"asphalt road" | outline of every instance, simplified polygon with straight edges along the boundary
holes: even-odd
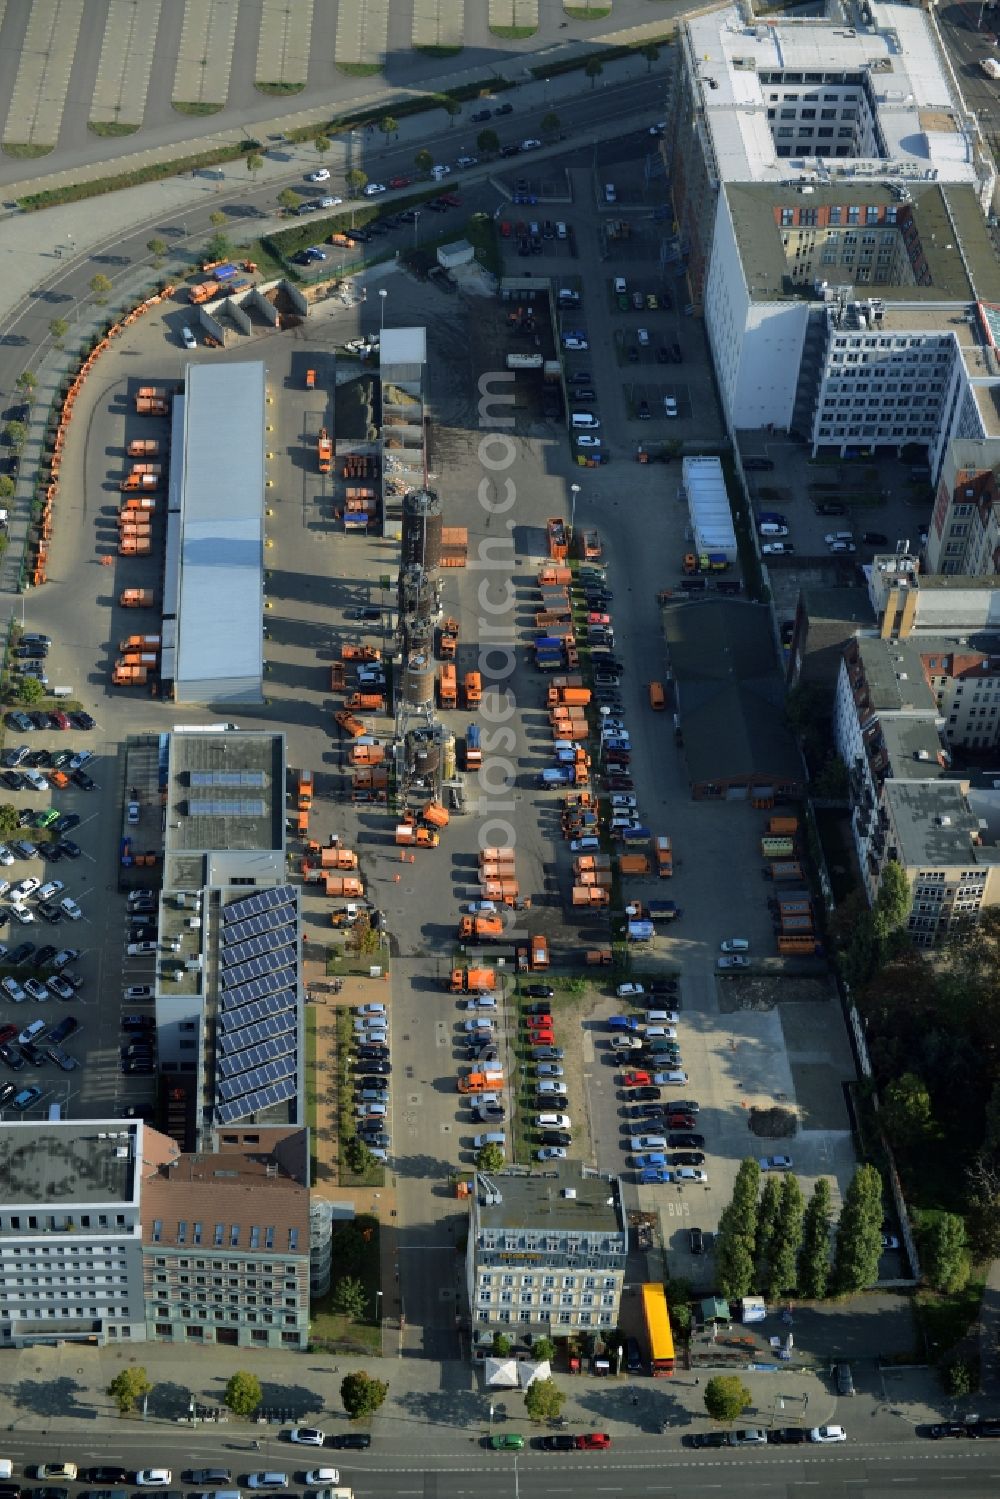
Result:
[[[994,1499],[1000,1483],[1000,1443],[932,1444],[915,1438],[904,1443],[877,1440],[829,1449],[801,1448],[783,1454],[767,1449],[690,1454],[669,1441],[628,1457],[617,1447],[607,1454],[490,1454],[479,1436],[464,1434],[453,1452],[384,1454],[378,1433],[368,1454],[296,1450],[273,1438],[265,1438],[261,1452],[255,1452],[246,1427],[232,1433],[203,1425],[192,1431],[185,1423],[168,1432],[130,1423],[105,1434],[82,1432],[73,1440],[9,1432],[3,1446],[19,1472],[38,1461],[119,1462],[126,1466],[166,1466],[172,1469],[175,1488],[187,1489],[179,1475],[193,1464],[226,1466],[242,1481],[250,1469],[273,1466],[292,1475],[293,1488],[302,1491],[304,1470],[322,1461],[339,1467],[342,1483],[368,1499],[435,1499],[445,1485],[449,1499],[522,1499],[526,1496],[638,1494],[662,1497],[713,1495],[733,1488],[768,1499],[780,1495],[797,1496],[807,1490],[812,1499],[842,1499],[847,1496],[962,1494],[963,1499]],[[72,1485],[71,1495],[80,1494],[83,1485]]]

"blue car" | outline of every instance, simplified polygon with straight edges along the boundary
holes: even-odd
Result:
[[[664,1168],[667,1164],[667,1157],[664,1153],[654,1152],[655,1153],[637,1154],[634,1159],[634,1163],[638,1168],[655,1169]]]
[[[608,1022],[608,1028],[612,1031],[637,1033],[640,1029],[640,1022],[636,1017],[623,1015],[611,1016]]]
[[[648,1168],[642,1171],[639,1179],[641,1184],[645,1185],[660,1184],[666,1184],[672,1182],[672,1172],[665,1168],[659,1167],[657,1168]]]

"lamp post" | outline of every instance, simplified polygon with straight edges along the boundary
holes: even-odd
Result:
[[[575,512],[578,494],[581,492],[581,486],[577,484],[571,484],[571,506],[570,527],[571,539],[575,528]]]
[[[379,288],[380,310],[380,340],[384,327],[384,317],[386,300],[388,293],[386,288]]]

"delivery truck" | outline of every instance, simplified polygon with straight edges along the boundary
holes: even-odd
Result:
[[[438,847],[441,838],[437,831],[404,823],[396,825],[394,837],[395,844],[399,846],[409,846],[434,849]]]
[[[659,878],[671,877],[673,873],[672,846],[670,837],[665,835],[658,835],[655,840],[655,848],[657,863],[657,870]]]
[[[503,920],[499,916],[477,917],[464,916],[460,920],[457,940],[464,942],[501,941],[505,935]]]
[[[483,967],[460,967],[452,970],[449,985],[450,992],[464,994],[482,992],[488,993],[494,990],[496,981],[494,969]]]
[[[438,678],[438,694],[439,706],[442,710],[453,709],[457,707],[457,680],[455,664],[450,663],[444,663],[439,667]]]

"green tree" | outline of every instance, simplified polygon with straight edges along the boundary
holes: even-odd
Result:
[[[109,1384],[107,1392],[115,1401],[121,1414],[127,1414],[134,1410],[139,1401],[150,1394],[154,1387],[148,1377],[146,1369],[140,1366],[131,1366],[121,1370]]]
[[[0,498],[8,499],[12,497],[16,488],[14,480],[9,475],[0,475]]]
[[[379,128],[384,135],[388,138],[396,136],[399,130],[399,124],[397,119],[390,115],[386,115],[379,121]]]
[[[205,247],[205,259],[209,261],[221,261],[229,258],[232,253],[232,247],[229,239],[223,232],[217,232],[211,236]]]
[[[372,926],[367,912],[361,912],[347,934],[346,946],[349,951],[360,956],[366,955],[370,956],[379,951],[381,946],[381,940],[379,932]]]
[[[538,1362],[550,1362],[556,1357],[556,1346],[552,1339],[543,1336],[534,1338],[532,1345],[532,1358]],[[16,825],[16,811],[12,808],[14,812]]]
[[[24,422],[17,420],[11,420],[4,425],[3,433],[6,444],[16,450],[20,450],[26,438],[27,432],[27,426]]]
[[[782,1179],[780,1211],[770,1248],[769,1283],[772,1296],[784,1294],[795,1288],[797,1280],[797,1261],[803,1238],[804,1200],[797,1178],[789,1172]]]
[[[760,1189],[760,1167],[755,1159],[747,1157],[741,1163],[735,1180],[731,1202],[734,1214],[734,1222],[737,1230],[753,1243],[756,1237],[759,1193]]]
[[[946,1391],[952,1399],[963,1399],[972,1393],[978,1381],[976,1370],[969,1360],[956,1355],[945,1364],[943,1374]]]
[[[430,151],[424,147],[415,154],[414,163],[418,171],[423,174],[429,174],[434,164],[434,159]]]
[[[162,262],[167,252],[168,247],[166,241],[159,237],[154,237],[147,241],[147,250],[153,258],[154,265],[158,267]]]
[[[349,1137],[344,1148],[349,1169],[356,1175],[363,1175],[369,1171],[375,1163],[375,1159],[366,1145],[357,1135]]]
[[[641,50],[641,54],[647,62],[647,74],[651,71],[652,65],[659,59],[660,53],[660,48],[655,44],[651,43],[644,46]]]
[[[707,1413],[715,1422],[731,1424],[752,1404],[751,1392],[737,1375],[722,1375],[713,1377],[707,1382],[703,1398]]]
[[[912,897],[910,887],[905,872],[900,864],[890,860],[884,865],[876,898],[873,908],[876,936],[882,941],[903,927],[909,914]]]
[[[943,1212],[932,1224],[921,1243],[921,1257],[925,1276],[935,1290],[948,1294],[954,1294],[963,1289],[968,1280],[970,1270],[965,1225],[959,1216]]]
[[[500,143],[497,133],[491,129],[484,129],[478,133],[476,139],[477,149],[482,156],[493,156],[499,149]]]
[[[362,1282],[354,1276],[343,1276],[335,1285],[331,1300],[332,1309],[337,1313],[358,1321],[364,1317],[368,1308],[369,1299]]]
[[[732,1203],[721,1214],[715,1245],[715,1260],[718,1283],[723,1296],[730,1300],[737,1300],[751,1293],[754,1283],[753,1239],[739,1231],[734,1219]]]
[[[18,820],[19,816],[18,809],[10,804],[1,804],[0,809],[0,837],[4,838],[15,835],[19,826]]]
[[[450,96],[443,99],[442,106],[449,118],[449,127],[453,128],[456,118],[461,112],[461,103]]]
[[[830,1189],[828,1179],[820,1177],[816,1182],[804,1215],[802,1246],[800,1251],[798,1270],[798,1287],[801,1295],[808,1299],[821,1299],[826,1295],[830,1274]]]
[[[903,1148],[917,1146],[937,1133],[929,1091],[920,1077],[910,1071],[887,1083],[882,1095],[880,1112],[892,1142]]]
[[[603,72],[603,65],[598,59],[593,57],[587,60],[584,70],[585,74],[591,81],[592,90],[596,85],[596,80]]]
[[[216,229],[220,229],[227,224],[227,215],[219,209],[211,213],[209,217],[211,223]]]
[[[25,370],[15,379],[15,386],[23,397],[30,402],[34,397],[38,382],[37,377],[31,370]]]
[[[509,1356],[513,1346],[510,1337],[498,1331],[493,1334],[492,1347],[494,1356],[498,1358],[504,1358]]]
[[[225,1388],[224,1403],[234,1414],[245,1418],[250,1417],[258,1409],[262,1402],[262,1389],[260,1381],[255,1374],[245,1371],[237,1371],[230,1377]]]
[[[89,288],[96,302],[100,305],[106,304],[112,285],[108,277],[99,272],[89,280]]]
[[[561,125],[560,118],[557,113],[550,111],[543,116],[540,126],[542,134],[548,136],[553,136],[559,133]]]
[[[496,1144],[486,1144],[478,1152],[476,1158],[476,1166],[477,1170],[492,1174],[502,1170],[505,1164],[505,1154],[503,1148]]]
[[[878,1171],[871,1165],[862,1165],[856,1170],[845,1195],[836,1235],[833,1277],[833,1284],[838,1294],[851,1294],[869,1287],[877,1281],[881,1254],[881,1226],[883,1217],[882,1184]]]
[[[331,148],[331,142],[328,136],[323,133],[319,133],[313,140],[313,146],[321,160]]]
[[[54,342],[57,347],[61,348],[69,327],[68,321],[62,318],[55,318],[49,321],[49,330]]]
[[[280,207],[288,213],[296,213],[303,200],[301,194],[290,188],[285,188],[278,196],[277,200]]]
[[[818,797],[833,801],[842,801],[846,799],[849,791],[849,784],[847,767],[839,755],[832,753],[828,756],[814,780],[815,790]]]
[[[332,1263],[340,1274],[350,1275],[358,1273],[363,1265],[365,1253],[365,1242],[362,1232],[352,1224],[344,1224],[332,1234],[331,1249]]]
[[[262,156],[255,152],[251,152],[246,155],[245,161],[247,170],[255,181],[257,173],[263,168],[264,160]]]
[[[367,174],[358,168],[351,168],[345,175],[345,184],[352,193],[357,196],[361,194],[368,183],[368,178]]]
[[[777,1226],[781,1203],[781,1179],[776,1175],[769,1175],[765,1180],[758,1207],[757,1221],[754,1250],[758,1284],[764,1285],[766,1278],[766,1272],[772,1243]]]
[[[35,677],[27,676],[19,679],[16,687],[17,695],[22,703],[29,706],[37,703],[45,696],[45,689]]]
[[[364,1371],[358,1371],[347,1376],[341,1381],[340,1394],[345,1410],[351,1420],[358,1420],[364,1417],[374,1415],[385,1401],[389,1387],[388,1383],[373,1378]]]
[[[1000,1256],[1000,1166],[994,1157],[982,1151],[975,1159],[967,1172],[968,1194],[966,1224],[971,1250],[978,1259],[990,1259]]]
[[[561,1412],[566,1396],[553,1379],[549,1377],[544,1379],[535,1379],[528,1387],[525,1393],[525,1408],[530,1419],[534,1422],[551,1421],[557,1419]]]

